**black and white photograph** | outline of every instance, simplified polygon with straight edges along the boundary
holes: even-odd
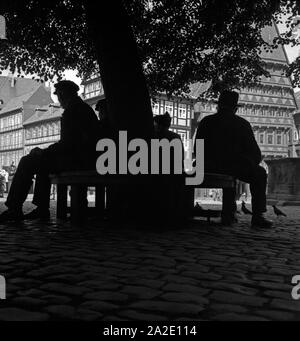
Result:
[[[300,321],[300,1],[279,0],[0,0],[0,322],[94,322],[99,337],[112,336],[129,339],[147,336],[202,337],[201,324],[212,321],[235,322]]]

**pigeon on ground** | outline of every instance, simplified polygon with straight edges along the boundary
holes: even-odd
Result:
[[[242,208],[241,208],[243,213],[246,215],[253,215],[253,213],[249,210],[247,209],[246,204],[243,200],[242,204]]]
[[[280,210],[274,205],[273,206],[273,207],[275,215],[277,215],[277,217],[282,216],[287,217],[287,215]]]
[[[196,204],[194,207],[195,210],[203,210],[203,209],[197,201]]]

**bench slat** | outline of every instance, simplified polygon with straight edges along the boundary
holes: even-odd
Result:
[[[54,184],[76,185],[82,184],[88,186],[94,186],[100,184],[104,185],[113,184],[141,184],[162,183],[166,183],[184,181],[186,175],[135,175],[137,176],[129,175],[108,175],[100,176],[96,171],[79,171],[77,172],[66,172],[59,174],[54,174],[50,176],[51,182]],[[207,173],[206,172],[203,184],[196,186],[191,186],[195,188],[231,188],[235,187],[235,178],[231,176],[219,174]]]

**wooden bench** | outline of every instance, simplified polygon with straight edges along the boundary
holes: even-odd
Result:
[[[78,171],[74,172],[67,172],[50,175],[51,183],[57,185],[57,209],[56,214],[58,219],[65,219],[69,210],[71,214],[71,221],[76,224],[83,218],[87,205],[86,195],[88,187],[96,187],[96,200],[95,204],[96,208],[99,212],[103,212],[105,204],[103,193],[103,187],[111,185],[129,185],[133,186],[149,184],[170,184],[179,182],[184,186],[185,175],[180,176],[158,175],[109,175],[101,176],[95,171]],[[194,204],[194,190],[197,188],[215,188],[235,190],[236,185],[236,181],[233,177],[225,175],[205,173],[204,182],[199,186],[185,186],[185,198],[189,212],[193,212]],[[71,187],[71,205],[69,209],[67,203],[68,191],[68,187]]]

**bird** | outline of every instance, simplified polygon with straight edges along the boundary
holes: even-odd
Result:
[[[196,216],[200,215],[203,211],[203,209],[198,202],[197,202],[193,209],[194,215]]]
[[[242,209],[241,207],[242,212],[246,215],[253,215],[253,213],[249,210],[247,209],[246,204],[243,200],[242,205]]]
[[[203,209],[197,201],[196,204],[194,207],[194,209],[199,210],[203,210]]]
[[[273,207],[275,215],[277,215],[277,217],[282,216],[287,217],[287,215],[280,210],[274,205],[273,206]]]

